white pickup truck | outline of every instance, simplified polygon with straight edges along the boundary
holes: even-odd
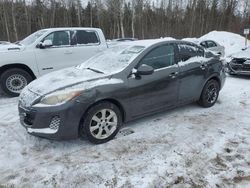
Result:
[[[0,45],[0,85],[3,92],[10,96],[18,96],[22,89],[30,82],[38,77],[50,72],[67,67],[74,66],[81,63],[98,53],[104,50],[108,47],[102,30],[97,28],[51,28],[37,31],[21,41],[15,44],[10,43]]]

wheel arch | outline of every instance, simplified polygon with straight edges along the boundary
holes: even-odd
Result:
[[[0,68],[0,75],[7,70],[17,68],[21,69],[29,73],[31,76],[33,80],[37,78],[36,77],[34,73],[28,66],[23,64],[20,64],[16,63],[18,64],[13,64],[5,65],[1,67]]]
[[[218,82],[220,90],[221,88],[221,81],[218,76],[214,75],[215,76],[211,76],[206,82],[206,83],[211,80],[214,80]]]
[[[118,100],[111,98],[106,98],[98,100],[88,107],[85,113],[92,107],[95,105],[96,105],[102,102],[109,102],[117,106],[119,109],[122,115],[122,121],[124,122],[126,118],[126,114],[123,106]]]
[[[218,75],[214,74],[215,75],[212,75],[209,77],[207,79],[204,83],[199,93],[199,99],[202,94],[202,92],[204,88],[208,81],[209,82],[211,80],[216,80],[218,82],[220,90],[221,88],[221,81]]]
[[[82,115],[78,126],[78,135],[80,132],[81,124],[83,123],[84,119],[84,118],[86,115],[86,114],[90,109],[91,108],[96,105],[102,102],[109,102],[117,106],[119,109],[121,113],[122,117],[122,122],[125,122],[126,118],[126,115],[125,110],[123,106],[118,100],[111,98],[103,98],[105,99],[100,99],[96,101],[87,108]]]

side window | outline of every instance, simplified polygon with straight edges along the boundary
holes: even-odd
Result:
[[[205,48],[207,48],[206,42],[202,42],[199,44]]]
[[[145,64],[151,66],[155,69],[158,69],[170,66],[174,64],[175,62],[174,50],[174,46],[168,45],[164,45],[166,46],[161,46],[154,49],[145,56],[143,58],[140,63],[141,64]]]
[[[212,41],[207,41],[207,44],[208,48],[217,47],[216,43]]]
[[[53,46],[63,46],[70,45],[70,41],[69,32],[67,31],[57,31],[55,32],[54,32],[50,34],[46,37],[43,40],[43,41],[48,40],[50,40],[51,41]]]
[[[189,44],[179,44],[178,46],[179,50],[180,60],[182,61],[186,61],[191,58],[194,57],[202,57],[204,56],[204,52],[203,49],[193,45]]]
[[[72,32],[71,36],[72,42],[71,44],[73,45],[80,44],[99,44],[99,40],[95,31],[81,30],[77,30],[79,31]]]

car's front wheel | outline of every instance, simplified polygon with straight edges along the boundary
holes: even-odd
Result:
[[[12,68],[14,69],[9,69],[3,72],[0,77],[0,85],[2,90],[6,95],[14,97],[19,96],[20,93],[25,86],[26,86],[33,80],[30,74],[24,70],[22,69],[16,68]]]
[[[218,81],[211,79],[213,80],[210,80],[206,83],[204,87],[199,101],[197,102],[202,106],[208,108],[208,107],[212,107],[216,102],[218,98],[219,94],[219,85]]]
[[[122,116],[120,111],[118,107],[112,103],[108,102],[102,102],[97,104],[90,108],[83,118],[83,121],[80,126],[80,136],[86,138],[91,142],[95,144],[99,144],[107,142],[114,138],[118,132],[120,127],[122,124]]]

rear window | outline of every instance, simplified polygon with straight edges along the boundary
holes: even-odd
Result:
[[[96,32],[94,31],[82,30],[78,30],[76,31],[72,31],[71,34],[71,45],[83,45],[98,44],[100,43],[99,38],[98,39]]]
[[[181,62],[182,61],[186,61],[191,58],[194,57],[203,57],[204,55],[204,51],[203,49],[191,44],[180,44],[178,45],[180,57]]]
[[[207,41],[207,44],[208,48],[217,47],[216,43],[212,41]]]

